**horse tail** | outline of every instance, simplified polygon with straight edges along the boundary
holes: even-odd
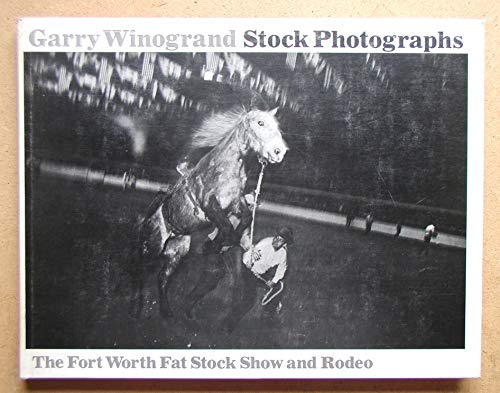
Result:
[[[170,236],[170,234],[166,227],[162,209],[163,206],[173,194],[164,192],[159,192],[152,201],[148,208],[145,216],[137,220],[133,227],[132,242],[134,244],[134,248],[140,250],[142,257],[151,257],[153,258],[160,255],[166,242]]]

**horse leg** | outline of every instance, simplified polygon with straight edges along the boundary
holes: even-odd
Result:
[[[244,292],[240,292],[237,296],[240,296],[235,299],[234,303],[228,314],[224,319],[222,323],[222,329],[226,331],[227,333],[231,333],[237,326],[241,320],[252,308],[255,303],[257,292],[257,285],[254,283],[250,284],[248,283],[243,286]]]
[[[209,200],[208,204],[205,209],[205,213],[209,220],[213,222],[217,227],[219,229],[219,233],[215,239],[214,238],[214,243],[218,245],[228,245],[237,244],[239,240],[238,236],[234,229],[232,224],[228,217],[228,214],[221,207],[216,197],[212,195]]]
[[[165,318],[173,316],[168,300],[168,286],[170,278],[185,255],[189,252],[191,240],[191,236],[187,235],[171,238],[167,242],[161,256],[162,262],[158,277],[159,293],[160,314]]]
[[[192,310],[198,302],[206,296],[210,292],[216,288],[219,283],[225,276],[225,269],[223,265],[221,255],[217,254],[213,254],[207,257],[207,261],[205,263],[208,265],[202,272],[197,283],[187,296],[185,313],[188,319],[193,319]]]
[[[224,245],[234,245],[238,244],[245,230],[251,222],[252,218],[252,214],[244,198],[242,196],[237,204],[236,203],[230,217],[235,218],[239,221],[237,225],[232,221],[231,221],[227,212],[223,211],[215,196],[211,196],[206,212],[206,215],[212,222],[216,224],[217,234],[213,240],[207,240],[203,246],[203,255],[218,253]]]
[[[235,231],[237,235],[240,240],[240,245],[241,243],[241,238],[246,230],[250,227],[252,220],[252,214],[249,209],[245,206],[245,207],[242,211],[241,218],[239,223],[235,230]]]
[[[229,264],[234,283],[231,295],[233,300],[233,303],[230,308],[228,313],[223,320],[221,324],[222,329],[229,333],[231,333],[236,327],[242,318],[250,311],[255,303],[257,292],[257,280],[249,270],[244,265],[242,261],[242,251],[240,247],[235,247],[227,253],[233,253],[229,256],[233,259]]]

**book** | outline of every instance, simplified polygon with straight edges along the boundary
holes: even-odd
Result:
[[[178,379],[247,378],[463,378],[480,376],[484,81],[484,22],[476,20],[426,19],[153,19],[29,18],[18,21],[19,61],[21,309],[20,377],[24,378],[155,378]]]

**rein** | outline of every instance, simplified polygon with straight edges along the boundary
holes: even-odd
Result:
[[[252,212],[252,219],[250,237],[251,250],[250,257],[251,264],[253,265],[254,245],[253,240],[254,232],[254,228],[255,218],[258,200],[262,183],[264,172],[265,167],[267,166],[267,162],[263,160],[260,160],[261,165],[261,169],[259,175],[255,191],[255,197],[254,204]]]
[[[258,197],[260,193],[264,172],[265,167],[267,166],[267,162],[263,160],[259,160],[261,164],[261,168],[258,180],[255,191],[255,199],[253,208],[252,213],[252,218],[250,238],[251,249],[250,260],[252,266],[253,264],[254,245],[253,240],[254,230],[255,216],[257,207]],[[273,294],[274,288],[270,288],[263,297],[261,301],[261,305],[264,306],[271,302],[274,298],[282,292],[284,288],[284,283],[280,280],[280,288]],[[256,278],[260,280],[265,283],[267,282],[264,278],[250,269]]]

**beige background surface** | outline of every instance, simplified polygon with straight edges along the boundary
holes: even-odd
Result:
[[[50,392],[97,391],[117,392],[130,391],[146,392],[163,391],[261,391],[411,392],[500,392],[500,268],[498,264],[500,245],[497,219],[500,208],[500,198],[497,192],[500,180],[499,167],[500,160],[499,99],[500,63],[497,59],[500,30],[499,26],[500,2],[493,0],[469,1],[434,0],[375,0],[355,0],[340,2],[322,0],[308,1],[272,0],[249,1],[189,0],[107,1],[89,0],[81,2],[59,0],[41,1],[17,0],[2,0],[0,16],[2,23],[0,69],[1,91],[0,120],[1,144],[0,199],[0,259],[2,267],[0,277],[0,303],[1,307],[0,330],[0,392],[40,391]],[[45,381],[25,382],[18,379],[18,254],[17,247],[18,225],[17,141],[16,32],[16,18],[29,16],[72,16],[167,17],[214,17],[218,16],[247,17],[417,17],[478,18],[486,20],[486,49],[485,188],[483,283],[483,325],[482,378],[474,380],[322,381]]]

